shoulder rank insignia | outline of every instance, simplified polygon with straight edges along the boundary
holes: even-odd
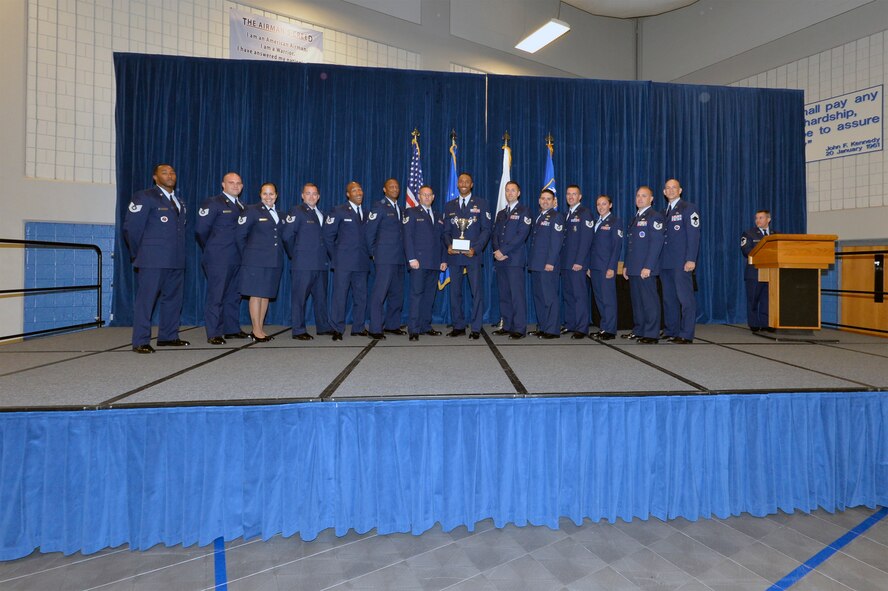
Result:
[[[204,217],[208,215],[209,213],[209,209],[207,208],[200,208],[198,212],[199,216]]]
[[[653,227],[654,229],[659,231],[659,230],[663,229],[663,223],[659,221],[654,221],[653,223]]]
[[[368,215],[368,220],[370,220],[371,221],[376,219],[377,217],[377,213],[371,211]]]
[[[590,220],[587,220],[585,223],[586,227],[592,229],[590,228],[594,228],[594,221]]]
[[[245,216],[239,216],[238,220],[238,224],[241,225],[245,224],[247,220],[247,217]]]
[[[140,204],[138,205],[132,202],[131,202],[129,206],[129,211],[133,213],[137,213],[140,212],[143,206]]]
[[[561,232],[563,229],[563,225],[556,224],[554,225],[556,233],[557,232]]]
[[[690,221],[691,219],[691,224],[694,228],[699,227],[700,223],[700,217],[698,213],[694,212],[691,216]]]
[[[742,236],[740,242],[741,247],[745,246],[747,243],[747,238],[746,236]]]
[[[286,223],[288,223],[289,224],[294,222],[295,220],[295,216],[289,215],[286,218]]]
[[[335,220],[336,219],[332,216],[327,216],[325,223],[328,224],[333,224]]]

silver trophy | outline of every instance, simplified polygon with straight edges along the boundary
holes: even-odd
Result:
[[[459,238],[453,239],[451,249],[457,252],[469,253],[471,246],[470,240],[464,238],[464,234],[467,228],[471,226],[474,222],[474,218],[460,218],[458,217],[453,219],[453,222],[461,232]]]

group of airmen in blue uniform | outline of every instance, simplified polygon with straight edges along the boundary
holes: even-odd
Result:
[[[665,182],[666,211],[653,209],[653,190],[643,185],[636,193],[637,212],[626,228],[613,212],[612,198],[600,194],[593,210],[583,205],[580,187],[571,184],[566,191],[567,208],[559,211],[553,191],[542,190],[536,215],[520,201],[521,186],[513,180],[505,186],[506,206],[492,219],[487,201],[472,194],[473,180],[468,172],[458,175],[458,197],[446,203],[440,215],[431,210],[436,195],[428,185],[418,189],[418,206],[406,209],[399,204],[400,186],[394,177],[384,182],[383,197],[365,208],[362,186],[354,181],[346,186],[346,201],[323,213],[319,208],[320,192],[314,183],[303,185],[301,202],[283,216],[276,211],[277,188],[271,182],[262,185],[259,203],[247,206],[239,200],[244,182],[232,171],[222,178],[222,193],[205,199],[198,211],[195,234],[203,253],[201,264],[207,279],[205,321],[208,343],[222,345],[229,339],[272,340],[262,329],[269,299],[276,297],[285,254],[291,258],[292,339],[313,340],[306,328],[307,304],[311,297],[318,334],[343,339],[349,295],[352,301],[352,335],[384,340],[386,334],[408,335],[410,340],[442,334],[430,325],[438,274],[449,269],[452,327],[447,336],[480,338],[484,305],[482,253],[490,241],[498,285],[502,326],[494,334],[518,340],[527,336],[526,275],[529,271],[538,329],[529,334],[549,340],[570,332],[572,338],[614,339],[617,331],[616,276],[625,245],[623,276],[629,281],[635,327],[622,337],[648,344],[664,339],[681,344],[693,341],[696,312],[693,276],[700,244],[700,215],[695,205],[681,198],[682,187],[675,178]],[[176,172],[164,163],[153,170],[154,187],[133,194],[122,229],[137,271],[132,345],[135,351],[149,354],[152,310],[159,303],[158,346],[187,346],[177,332],[183,297],[185,260],[185,205],[175,196]],[[239,323],[239,305],[243,296],[250,296],[251,333],[244,333]],[[410,278],[408,331],[401,326],[405,271]],[[587,336],[592,296],[601,316],[599,330]],[[656,276],[661,277],[665,329],[662,333]],[[761,296],[750,310],[750,324],[760,324]],[[472,299],[471,313],[465,315],[464,281]],[[332,302],[327,301],[328,271],[333,270]],[[741,241],[744,249],[762,237],[750,234]],[[469,248],[453,249],[455,238],[467,239]],[[371,265],[375,268],[375,280],[368,294]]]

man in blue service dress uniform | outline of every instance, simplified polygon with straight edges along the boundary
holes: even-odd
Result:
[[[764,237],[773,233],[770,227],[771,217],[769,210],[758,210],[755,215],[755,225],[744,232],[740,241],[741,251],[745,259],[744,281],[746,289],[748,324],[752,331],[769,330],[768,283],[759,281],[758,271],[749,259],[749,254]]]
[[[528,263],[528,269],[531,274],[532,291],[537,318],[537,330],[534,334],[543,339],[560,338],[558,285],[559,275],[557,268],[559,263],[561,250],[564,239],[564,216],[553,208],[555,204],[555,195],[550,189],[544,189],[539,197],[540,212],[533,225]]]
[[[136,353],[154,353],[150,344],[152,311],[159,298],[159,309],[158,346],[186,346],[191,343],[179,338],[178,331],[184,291],[186,209],[184,205],[175,194],[177,176],[173,167],[167,164],[159,164],[154,168],[153,175],[155,186],[134,194],[124,221],[123,234],[131,255],[133,264],[137,271],[133,319],[132,348]]]
[[[312,297],[317,334],[332,334],[327,309],[327,291],[329,260],[322,234],[324,222],[324,213],[317,207],[320,197],[318,187],[313,183],[306,183],[302,190],[302,204],[296,205],[289,211],[283,231],[284,246],[291,259],[291,309],[292,339],[307,341],[314,337],[306,331],[305,320],[308,297]]]
[[[406,211],[403,218],[405,251],[410,271],[410,298],[408,331],[410,341],[418,341],[420,333],[438,337],[442,333],[432,328],[431,323],[432,309],[437,288],[438,273],[447,270],[447,264],[444,260],[444,249],[442,237],[444,229],[443,217],[434,215],[431,206],[435,197],[431,187],[424,185],[418,189],[419,205]]]
[[[245,208],[239,198],[243,188],[242,178],[236,173],[228,172],[222,179],[222,193],[205,199],[199,208],[195,231],[196,240],[203,251],[202,264],[207,280],[206,297],[204,314],[207,342],[214,345],[225,344],[226,338],[233,339],[247,338],[247,334],[242,331],[239,319],[241,296],[239,292],[239,274],[241,258],[236,239],[238,220]]]
[[[522,339],[526,335],[526,271],[527,255],[526,242],[529,235],[532,222],[528,208],[518,202],[520,195],[520,185],[514,181],[509,181],[505,188],[506,206],[497,214],[492,237],[493,255],[499,293],[500,310],[503,321],[503,327],[493,332],[497,335],[509,335],[510,339]]]
[[[406,334],[400,327],[404,295],[404,283],[405,261],[402,211],[398,203],[400,188],[397,179],[389,178],[383,185],[384,198],[374,203],[367,219],[366,234],[369,251],[375,266],[375,278],[370,296],[370,310],[369,333],[373,339],[385,339],[383,332],[400,335]]]
[[[352,294],[353,305],[352,309],[353,317],[351,335],[356,336],[370,336],[365,327],[367,296],[367,286],[370,267],[370,257],[366,239],[365,228],[366,215],[362,209],[363,192],[359,183],[352,181],[346,187],[347,202],[334,207],[327,216],[323,231],[324,242],[332,262],[333,272],[333,300],[331,310],[331,324],[333,332],[332,340],[341,340],[345,327],[346,310],[348,294]]]
[[[590,249],[594,232],[594,219],[590,209],[581,204],[582,196],[580,189],[577,185],[569,185],[566,190],[566,200],[569,208],[565,213],[565,236],[561,254],[560,266],[562,282],[565,332],[573,332],[571,339],[585,339],[589,330],[590,302],[589,283],[586,273],[588,266]]]
[[[667,341],[678,344],[690,344],[694,338],[696,319],[696,299],[693,286],[693,272],[696,266],[700,240],[700,216],[696,205],[681,198],[682,189],[677,179],[669,179],[664,185],[664,194],[669,202],[664,213],[665,223],[665,235],[661,258],[661,279],[663,291],[663,305],[665,320],[665,336]]]
[[[466,322],[463,303],[463,280],[465,271],[473,297],[470,339],[479,339],[482,323],[483,309],[482,253],[489,239],[492,225],[492,220],[486,200],[472,195],[473,181],[472,176],[465,172],[460,174],[457,181],[459,197],[445,204],[444,213],[445,220],[444,239],[448,255],[447,261],[450,269],[450,305],[453,328],[446,336],[456,337],[465,335]],[[464,237],[470,241],[471,247],[467,254],[452,250],[452,240],[460,237],[460,232],[456,225],[455,218],[463,218],[472,220],[472,224],[466,229]]]
[[[592,286],[592,290],[600,316],[599,332],[589,335],[598,340],[613,340],[616,336],[618,317],[618,310],[616,286],[616,271],[622,251],[624,234],[622,222],[612,211],[612,199],[606,195],[600,195],[595,202],[598,215],[593,228],[593,239],[590,253],[589,274]]]
[[[622,335],[623,338],[635,339],[644,344],[657,344],[660,327],[660,301],[657,291],[656,277],[660,271],[660,256],[664,240],[664,221],[662,215],[651,207],[653,200],[652,190],[646,186],[640,186],[636,193],[637,214],[630,222],[627,231],[627,247],[623,275],[629,281],[634,323],[633,332]]]

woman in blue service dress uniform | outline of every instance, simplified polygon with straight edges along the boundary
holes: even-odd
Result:
[[[269,300],[277,297],[283,266],[283,244],[281,239],[284,220],[275,210],[275,204],[277,197],[277,186],[273,183],[264,183],[260,190],[261,202],[248,206],[238,220],[238,245],[242,255],[240,283],[240,291],[243,296],[249,296],[249,309],[252,327],[250,338],[255,342],[269,342],[273,337],[267,335],[263,326],[268,307]]]

